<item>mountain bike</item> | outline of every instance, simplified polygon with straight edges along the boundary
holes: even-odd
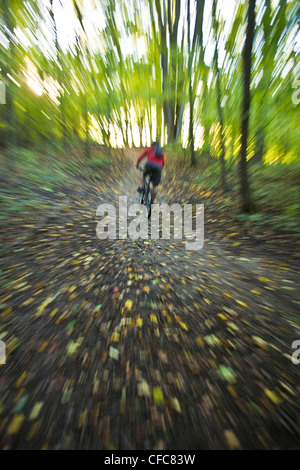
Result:
[[[146,175],[145,184],[143,191],[139,193],[139,203],[145,205],[145,209],[146,215],[149,219],[151,215],[151,204],[153,203],[153,199],[152,197],[153,193],[152,182],[152,175],[150,174],[151,175]],[[138,167],[140,171],[144,172],[144,168]]]

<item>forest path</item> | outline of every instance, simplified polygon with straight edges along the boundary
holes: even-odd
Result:
[[[292,342],[300,340],[299,289],[297,282],[297,261],[291,248],[252,242],[227,221],[217,219],[203,193],[196,194],[185,184],[186,176],[180,169],[166,169],[157,202],[204,202],[205,241],[202,250],[186,251],[186,240],[98,240],[96,208],[103,202],[117,206],[119,196],[128,196],[128,205],[137,200],[138,175],[130,159],[128,164],[118,165],[102,182],[80,181],[73,187],[65,188],[65,198],[59,204],[59,211],[52,214],[26,238],[21,228],[14,228],[15,241],[8,237],[3,245],[0,323],[0,339],[6,342],[7,353],[6,364],[0,365],[0,447],[11,449],[163,449],[172,450],[221,449],[299,449],[300,366],[292,363]]]

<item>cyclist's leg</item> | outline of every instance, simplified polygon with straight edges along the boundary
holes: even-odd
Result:
[[[148,164],[146,163],[145,165],[143,174],[142,174],[140,187],[137,189],[143,191],[145,187],[146,177],[150,172],[150,169]]]
[[[152,200],[152,202],[154,202],[157,195],[158,190],[158,186],[156,186],[153,184]]]
[[[141,182],[140,185],[140,189],[141,189],[143,190],[145,186],[146,176],[147,175],[142,174]]]
[[[152,174],[152,178],[151,176],[153,189],[152,194],[152,201],[154,202],[156,198],[158,191],[158,186],[161,180],[161,169],[156,167],[156,168],[153,169]]]

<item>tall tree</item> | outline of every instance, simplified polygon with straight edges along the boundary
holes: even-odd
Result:
[[[16,87],[12,78],[14,74],[13,68],[16,62],[15,55],[14,30],[16,26],[15,16],[10,5],[9,0],[1,0],[0,7],[1,5],[1,13],[3,17],[5,28],[4,32],[9,45],[7,53],[7,61],[1,60],[1,65],[3,77],[5,78],[6,90],[6,104],[4,110],[6,125],[4,137],[4,142],[6,147],[17,144],[16,122],[14,104],[14,92]]]
[[[53,26],[54,34],[54,39],[56,54],[56,66],[55,75],[58,81],[59,87],[59,105],[60,113],[59,120],[61,128],[62,140],[64,146],[67,146],[67,131],[66,120],[64,88],[63,77],[63,67],[62,52],[58,41],[57,26],[55,17],[54,12],[53,4],[53,0],[50,0],[50,7],[49,11],[51,18]]]
[[[226,180],[225,157],[225,146],[224,123],[223,112],[221,104],[222,100],[221,95],[221,82],[219,65],[218,42],[218,35],[219,31],[218,22],[216,14],[216,0],[213,0],[212,13],[213,26],[215,41],[214,64],[216,70],[217,92],[217,104],[218,112],[220,127],[220,133],[221,155],[221,174],[222,186],[225,191],[226,187]]]
[[[199,45],[199,67],[200,73],[199,80],[203,79],[202,80],[202,105],[201,122],[204,129],[203,138],[204,136],[204,144],[202,150],[202,154],[207,156],[210,154],[209,131],[209,125],[207,117],[208,97],[208,84],[207,86],[208,70],[209,70],[205,63],[204,59],[205,51],[203,41],[203,20],[204,14],[205,0],[197,0],[197,12],[195,28],[194,43],[193,45],[195,49],[196,38],[198,39]]]
[[[270,49],[274,49],[271,45],[271,39],[270,35],[271,31],[271,22],[272,18],[271,13],[271,0],[265,0],[265,10],[262,23],[263,23],[263,40],[264,42],[262,50],[262,64],[263,70],[261,79],[258,88],[256,92],[260,101],[260,112],[259,125],[256,132],[255,139],[255,146],[256,144],[254,159],[258,162],[262,163],[265,147],[265,113],[261,112],[263,106],[266,106],[266,101],[268,98],[268,91],[270,87],[272,70],[273,68],[273,59],[271,56]],[[275,52],[276,54],[276,46],[275,48]]]
[[[189,118],[189,147],[190,151],[191,165],[194,166],[196,162],[195,161],[194,138],[194,117],[193,113],[194,107],[194,103],[192,85],[192,60],[193,60],[191,48],[190,33],[190,23],[191,19],[190,6],[190,0],[188,0],[187,10],[188,32],[188,52],[189,56],[188,65],[189,92],[189,105],[190,109]]]
[[[180,53],[179,42],[183,45],[184,31],[182,27],[182,33],[181,42],[178,36],[179,28],[179,22],[181,15],[181,0],[155,0],[155,8],[158,20],[159,40],[155,40],[159,45],[159,52],[161,61],[162,79],[163,111],[165,125],[167,126],[168,142],[173,143],[179,135],[178,126],[181,126],[181,122],[182,116],[181,112],[183,104],[182,101],[182,90],[186,85],[186,80],[181,80],[184,75],[183,60],[183,54]],[[152,0],[149,0],[149,5],[152,24],[152,31],[155,31],[155,21],[152,3]]]
[[[248,132],[249,126],[250,104],[250,93],[251,73],[252,51],[255,22],[255,10],[256,0],[248,0],[247,25],[246,36],[243,55],[243,73],[244,77],[243,100],[242,116],[241,135],[241,145],[240,168],[240,174],[242,205],[242,212],[250,212],[252,209],[252,204],[250,195],[250,191],[248,179],[247,162],[247,154]]]

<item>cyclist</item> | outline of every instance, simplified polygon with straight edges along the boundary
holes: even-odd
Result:
[[[153,192],[152,201],[153,203],[157,195],[158,190],[158,186],[161,180],[161,176],[164,165],[164,154],[158,142],[152,142],[151,147],[146,149],[139,157],[136,166],[137,169],[140,162],[143,158],[147,157],[146,163],[144,167],[142,179],[141,184],[138,188],[138,192],[144,191],[146,175],[151,174],[152,181],[153,187]]]

